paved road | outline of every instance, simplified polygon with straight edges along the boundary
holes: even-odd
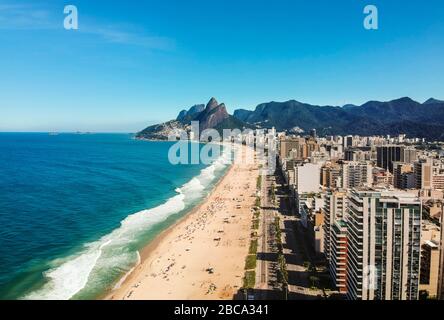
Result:
[[[288,194],[286,189],[283,185],[283,177],[277,174],[276,179],[277,198],[279,203],[278,215],[281,225],[284,251],[289,279],[289,299],[311,300],[319,298],[323,296],[322,290],[310,290],[310,275],[304,266],[304,253],[308,248],[303,234],[300,228],[300,219],[291,214],[291,208],[289,207]]]
[[[277,282],[277,252],[275,244],[274,224],[275,216],[280,218],[282,234],[282,239],[289,278],[289,299],[298,299],[305,300],[316,299],[322,296],[322,290],[310,290],[310,275],[306,270],[304,266],[304,252],[306,244],[304,237],[300,230],[298,229],[299,219],[291,214],[291,208],[288,207],[288,195],[282,183],[282,177],[279,175],[273,175],[269,176],[263,175],[261,185],[261,212],[260,231],[258,245],[258,259],[256,279],[255,299],[259,300],[276,299],[280,299],[283,297],[281,289],[281,285]],[[273,204],[270,198],[271,189],[274,183],[276,190],[276,204]]]
[[[273,230],[273,223],[277,210],[272,206],[269,194],[271,187],[271,182],[274,178],[271,176],[263,175],[261,183],[261,215],[259,241],[258,254],[258,262],[255,294],[257,299],[263,300],[270,299],[275,299],[277,296],[280,297],[280,293],[276,287],[276,269],[277,267],[275,247],[273,245],[275,241]]]
[[[267,239],[268,238],[267,233],[267,222],[268,210],[262,208],[261,213],[262,220],[261,223],[261,244],[259,252],[264,253],[268,252]],[[267,270],[268,264],[266,259],[260,259],[260,271],[259,275],[260,277],[259,286],[261,289],[265,289],[267,285]],[[261,208],[265,207],[268,201],[267,190],[267,180],[265,175],[262,175],[261,179]]]

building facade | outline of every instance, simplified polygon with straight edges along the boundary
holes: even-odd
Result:
[[[427,296],[430,298],[436,298],[438,295],[439,268],[440,258],[440,248],[439,243],[432,241],[427,241],[422,245],[421,260],[420,287],[420,291],[427,292]]]
[[[344,162],[342,166],[342,188],[355,188],[367,186],[371,186],[373,182],[372,165],[366,162]]]
[[[421,202],[416,196],[406,193],[398,193],[391,191],[378,191],[370,189],[360,191],[352,190],[349,197],[348,242],[347,295],[349,299],[356,300],[417,300],[419,295],[421,212]]]
[[[409,163],[399,162],[394,162],[393,167],[394,167],[393,172],[394,187],[400,189],[408,189],[412,187],[414,187],[414,180],[413,169],[413,165]],[[412,185],[409,185],[409,181],[410,183]]]
[[[393,162],[404,162],[404,147],[396,145],[388,145],[384,146],[377,147],[377,166],[384,169],[389,172],[393,173]]]
[[[338,291],[342,294],[346,294],[348,290],[347,287],[347,270],[348,264],[347,260],[348,254],[348,247],[347,224],[346,220],[341,220],[336,221],[332,227],[331,232],[331,251],[329,263],[329,267],[330,275]]]
[[[414,163],[415,183],[415,188],[418,189],[432,189],[432,164],[430,159],[420,159]]]
[[[331,246],[330,244],[332,236],[332,228],[336,221],[340,219],[345,219],[347,216],[347,193],[344,191],[330,191],[325,195],[324,208],[324,250],[327,261],[331,262],[330,261],[331,253]]]

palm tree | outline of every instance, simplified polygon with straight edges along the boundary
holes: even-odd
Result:
[[[314,288],[317,288],[318,286],[318,284],[320,279],[316,276],[310,276],[310,278],[309,278],[312,284],[313,289]]]

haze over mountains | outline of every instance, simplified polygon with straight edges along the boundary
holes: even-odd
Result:
[[[431,98],[422,104],[407,97],[386,102],[370,101],[360,106],[348,104],[342,107],[334,106],[317,106],[292,100],[285,102],[269,102],[258,105],[254,111],[242,109],[235,110],[234,115],[229,115],[224,104],[219,104],[213,97],[207,105],[196,105],[187,110],[181,111],[177,118],[164,124],[149,127],[138,134],[138,137],[160,139],[156,136],[160,132],[160,136],[165,135],[165,127],[176,129],[186,129],[192,121],[199,121],[201,131],[208,128],[222,129],[245,128],[269,128],[273,127],[281,131],[303,131],[308,132],[312,129],[316,129],[319,135],[346,135],[350,134],[365,135],[395,135],[404,133],[410,136],[431,139],[444,139],[444,101]]]

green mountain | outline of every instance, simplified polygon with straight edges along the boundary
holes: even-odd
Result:
[[[241,121],[267,128],[274,127],[280,130],[290,130],[296,127],[300,128],[307,132],[312,129],[316,129],[318,133],[328,135],[345,135],[349,134],[368,135],[394,135],[403,133],[412,136],[444,140],[444,102],[431,98],[422,104],[407,97],[386,102],[370,101],[360,106],[350,105],[340,106],[316,106],[292,100],[285,102],[271,102],[258,105],[254,111],[241,109],[234,112],[234,116]]]

